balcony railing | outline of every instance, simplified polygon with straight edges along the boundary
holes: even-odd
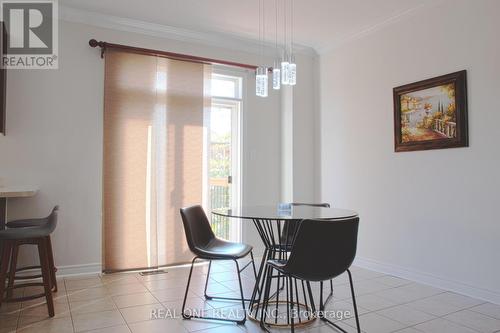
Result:
[[[230,209],[230,190],[228,180],[227,178],[210,178],[210,201],[212,209]],[[218,215],[211,214],[211,223],[212,229],[216,236],[225,239],[229,239],[230,235],[229,220],[227,217],[218,216]]]

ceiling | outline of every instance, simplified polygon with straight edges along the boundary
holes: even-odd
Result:
[[[259,39],[259,0],[253,0],[95,0],[59,0],[60,4],[64,6],[96,12],[109,15],[202,32],[210,32],[235,36],[242,38]],[[318,51],[326,49],[336,45],[347,39],[384,24],[406,13],[437,0],[293,0],[294,8],[294,41],[299,44],[313,48]],[[267,38],[271,43],[275,37],[275,0],[265,0]],[[281,40],[283,32],[283,23],[279,23],[281,28],[279,34]],[[277,0],[279,5],[283,6],[283,0]]]

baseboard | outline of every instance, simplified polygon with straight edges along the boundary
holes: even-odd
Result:
[[[63,277],[83,275],[101,273],[102,271],[102,263],[92,263],[90,264],[75,265],[61,266],[57,266],[57,277]]]
[[[490,290],[469,285],[462,282],[446,279],[427,273],[417,271],[395,265],[383,263],[370,259],[357,257],[353,265],[382,273],[391,275],[445,290],[454,292],[500,305],[500,293],[495,291]]]

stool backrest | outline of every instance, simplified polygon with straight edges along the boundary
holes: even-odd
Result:
[[[187,242],[190,250],[196,254],[198,249],[205,247],[215,236],[211,228],[210,224],[206,215],[203,209],[200,205],[197,205],[189,207],[179,209],[181,215],[185,232]]]
[[[290,256],[285,268],[288,273],[298,278],[313,281],[322,281],[331,279],[345,272],[350,266],[355,258],[357,245],[357,238],[359,222],[359,217],[340,220],[303,220],[300,224],[295,240],[292,247]]]
[[[51,213],[46,219],[47,219],[47,223],[46,224],[43,228],[45,228],[49,235],[50,234],[55,230],[55,229],[57,225],[58,215],[59,210],[59,206],[57,204],[53,209]]]

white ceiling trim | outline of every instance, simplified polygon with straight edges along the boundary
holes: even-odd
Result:
[[[219,47],[229,49],[235,49],[254,54],[260,54],[260,45],[258,41],[248,38],[243,38],[238,36],[213,32],[202,32],[164,25],[99,13],[60,5],[59,10],[60,19],[65,21],[79,23],[116,30],[137,33],[157,37]],[[311,47],[295,44],[294,47],[295,52],[312,56],[317,56],[316,51]],[[271,57],[276,55],[275,43],[265,43],[264,51],[266,55]]]
[[[425,3],[401,12],[378,23],[377,24],[366,27],[346,36],[340,40],[336,42],[316,50],[319,55],[325,54],[337,49],[343,45],[352,41],[357,40],[374,33],[384,28],[393,24],[401,21],[405,18],[409,16],[414,15],[425,9],[426,10],[433,7],[436,7],[447,0],[436,0],[431,2]]]

